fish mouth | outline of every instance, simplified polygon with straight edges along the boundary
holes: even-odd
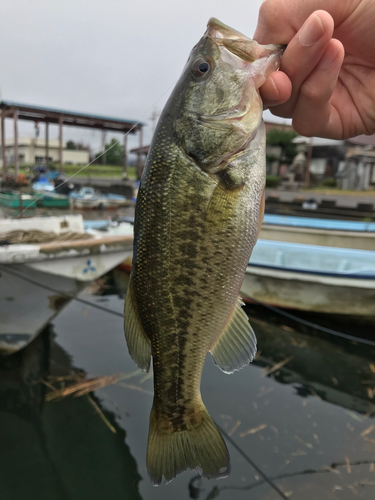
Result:
[[[245,62],[252,63],[260,59],[274,56],[280,60],[285,47],[285,46],[272,44],[266,45],[259,45],[256,41],[249,38],[240,32],[226,25],[217,19],[212,17],[208,22],[205,35],[210,37],[217,45],[222,46],[229,50],[231,53],[237,56]]]
[[[231,123],[233,125],[241,127],[241,121],[246,120],[250,113],[255,100],[260,102],[260,97],[248,91],[252,86],[256,90],[263,84],[269,74],[279,68],[282,55],[286,46],[272,44],[268,45],[261,45],[244,35],[240,32],[226,25],[215,18],[211,18],[208,22],[205,36],[209,37],[219,48],[222,52],[222,56],[229,64],[233,64],[234,67],[238,67],[238,61],[241,60],[242,69],[248,72],[248,76],[241,100],[237,105],[223,113],[216,115],[202,115],[198,118],[204,122],[218,125],[224,121]],[[261,115],[262,109],[259,109],[259,120]]]

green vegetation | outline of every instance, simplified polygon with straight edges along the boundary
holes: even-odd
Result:
[[[85,168],[77,174],[77,177],[105,178],[122,179],[123,170],[122,166],[104,165],[98,165],[92,164]],[[83,168],[83,165],[64,165],[62,170],[66,177],[70,177]],[[128,166],[127,170],[128,178],[132,180],[136,180],[137,176],[137,166]],[[29,176],[33,176],[33,166],[27,165],[20,165],[20,173],[23,173]]]
[[[296,146],[292,141],[298,134],[293,130],[290,131],[280,130],[277,128],[271,128],[267,133],[267,145],[276,146],[280,146],[282,149],[282,153],[281,158],[288,163],[291,163],[294,157],[297,153]]]
[[[323,180],[318,184],[323,187],[333,188],[337,187],[337,183],[335,179],[333,178],[328,178]]]
[[[124,157],[124,146],[119,143],[117,139],[112,139],[110,143],[105,145],[105,150],[109,149],[106,153],[105,158],[106,156],[106,162],[111,165],[123,165]],[[103,151],[101,151],[96,154],[96,158],[98,158],[98,162],[100,162],[102,158]]]
[[[279,182],[280,178],[277,176],[267,175],[266,180],[266,187],[268,188],[272,188],[277,186]]]

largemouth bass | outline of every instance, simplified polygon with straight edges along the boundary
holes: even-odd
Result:
[[[153,484],[160,484],[163,477],[167,483],[185,469],[195,469],[208,478],[226,477],[230,470],[229,454],[224,440],[202,402],[200,391],[201,375],[206,355],[210,351],[216,364],[226,373],[231,373],[252,361],[256,351],[256,338],[238,296],[252,249],[256,242],[264,211],[265,163],[265,131],[262,119],[262,103],[258,90],[268,74],[279,67],[282,47],[273,45],[263,46],[212,18],[203,37],[193,49],[181,77],[167,103],[156,128],[140,185],[136,207],[132,272],[125,305],[125,333],[130,355],[139,367],[148,372],[152,356],[154,373],[154,400],[151,412],[146,466]]]

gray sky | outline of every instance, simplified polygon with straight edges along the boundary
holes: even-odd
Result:
[[[144,142],[148,143],[151,136],[151,114],[154,107],[160,112],[180,74],[191,50],[203,34],[209,17],[215,17],[251,37],[254,32],[261,0],[16,0],[2,0],[0,14],[1,21],[0,30],[0,83],[2,99],[89,113],[139,120],[147,124]],[[83,140],[98,148],[100,144],[100,133],[65,127],[64,139]],[[34,126],[21,121],[20,136],[34,136]],[[7,120],[7,136],[12,136],[12,122]],[[137,146],[138,138],[130,138],[129,147]],[[51,137],[57,137],[57,127],[51,126]],[[42,138],[45,132],[41,129]]]

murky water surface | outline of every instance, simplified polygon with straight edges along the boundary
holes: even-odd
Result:
[[[253,364],[230,376],[223,374],[208,355],[202,378],[202,395],[207,408],[225,434],[231,456],[232,470],[230,477],[217,481],[207,481],[187,471],[169,484],[154,488],[148,478],[145,463],[149,413],[152,402],[152,379],[137,370],[128,354],[124,337],[122,318],[73,300],[58,316],[44,333],[24,351],[0,361],[0,500],[103,500],[143,499],[147,500],[226,499],[276,500],[282,498],[278,490],[291,499],[375,499],[375,349],[315,333],[259,307],[246,308],[258,338],[259,354]],[[101,280],[79,296],[92,303],[122,313],[125,275],[118,274],[105,282]],[[55,388],[67,388],[71,381],[122,373],[122,380],[85,395],[49,400],[47,395]],[[308,318],[349,333],[371,335],[374,327],[346,321],[339,322],[312,316]]]

